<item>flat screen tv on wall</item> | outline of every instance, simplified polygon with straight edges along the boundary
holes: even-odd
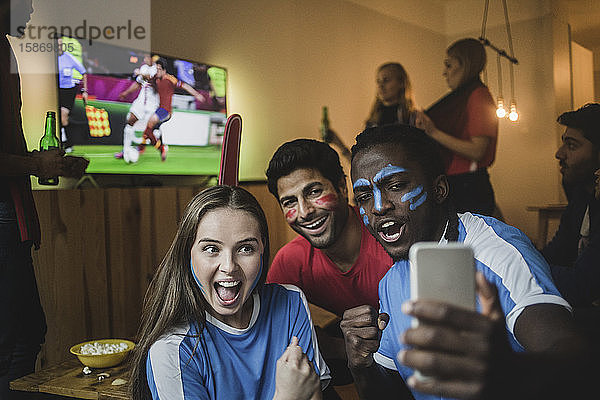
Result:
[[[86,172],[94,174],[203,175],[217,175],[224,129],[227,113],[227,70],[221,67],[204,63],[95,42],[90,46],[86,41],[63,37],[58,40],[57,79],[59,98],[58,117],[63,148],[69,153],[86,157],[91,161]]]

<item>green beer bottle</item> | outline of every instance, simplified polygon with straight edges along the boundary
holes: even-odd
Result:
[[[327,106],[323,106],[322,111],[321,132],[322,140],[327,143],[331,142],[332,138],[330,130],[330,125],[328,115],[328,110]]]
[[[61,148],[60,147],[60,143],[58,138],[56,134],[56,113],[52,111],[48,111],[46,114],[45,123],[45,131],[40,141],[39,151],[47,151]],[[39,184],[44,185],[58,185],[59,181],[59,176],[47,178],[38,177]]]

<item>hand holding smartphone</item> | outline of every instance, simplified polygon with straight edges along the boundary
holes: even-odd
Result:
[[[476,301],[475,266],[473,251],[469,246],[459,243],[440,244],[436,242],[420,242],[413,245],[409,250],[410,270],[410,280],[411,300],[433,300],[447,303],[471,310],[475,310]],[[423,380],[427,378],[419,373],[419,371],[415,371],[415,376],[419,379]],[[418,319],[413,318],[413,328],[419,325]]]

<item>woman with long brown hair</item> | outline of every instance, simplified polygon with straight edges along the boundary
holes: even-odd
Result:
[[[138,344],[134,352],[131,391],[134,400],[167,398],[172,399],[321,399],[321,384],[325,387],[330,378],[329,371],[320,354],[305,297],[297,287],[265,283],[269,261],[269,244],[267,222],[263,211],[253,195],[238,187],[216,186],[201,191],[189,203],[172,244],[149,286],[145,299]]]

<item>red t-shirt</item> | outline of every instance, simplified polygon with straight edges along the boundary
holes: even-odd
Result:
[[[466,112],[454,132],[446,132],[460,139],[469,140],[473,137],[480,136],[488,136],[490,141],[485,154],[482,160],[478,162],[473,161],[454,153],[447,171],[447,175],[453,175],[471,172],[481,168],[489,167],[494,161],[496,150],[498,130],[498,120],[495,114],[495,103],[487,87],[478,87],[469,96],[466,108]]]
[[[280,249],[273,261],[267,277],[267,283],[286,283],[293,284],[301,288],[310,302],[338,315],[342,316],[345,310],[361,305],[368,304],[379,310],[378,285],[380,280],[387,272],[393,263],[390,257],[383,248],[369,232],[361,221],[361,244],[359,256],[354,264],[344,273],[320,250],[312,247],[304,237],[299,236]],[[357,209],[350,213],[349,218],[358,218]]]
[[[156,89],[159,95],[160,103],[159,107],[164,109],[171,113],[172,109],[172,99],[175,89],[182,87],[182,82],[170,74],[166,74],[162,79],[156,79],[155,82]]]

